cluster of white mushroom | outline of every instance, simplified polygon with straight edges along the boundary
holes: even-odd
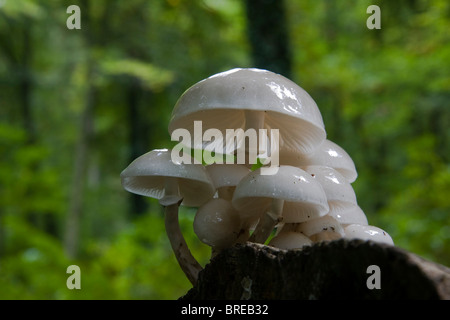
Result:
[[[152,150],[133,161],[121,174],[122,184],[127,191],[158,199],[165,208],[165,220],[166,230],[177,260],[190,281],[195,284],[198,273],[202,268],[189,251],[178,224],[178,208],[180,204],[198,208],[194,221],[194,231],[201,241],[212,247],[213,253],[236,244],[248,241],[262,243],[283,249],[300,249],[315,242],[345,238],[356,238],[393,244],[391,237],[380,228],[369,225],[366,216],[359,206],[351,183],[355,181],[357,174],[353,161],[341,147],[327,139],[321,114],[316,104],[306,91],[285,77],[266,70],[256,69],[234,69],[212,76],[195,84],[182,95],[175,106],[169,126],[170,135],[178,128],[183,128],[194,134],[194,121],[201,121],[204,130],[215,129],[224,132],[228,129],[279,129],[279,139],[276,150],[279,156],[279,164],[271,174],[261,174],[263,167],[253,170],[250,164],[256,162],[247,150],[247,163],[239,164],[217,163],[206,165],[173,161],[170,149]],[[194,141],[189,147],[193,149],[204,149],[204,141]],[[246,147],[245,140],[234,142],[233,151]]]

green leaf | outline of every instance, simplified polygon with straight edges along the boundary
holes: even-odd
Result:
[[[118,75],[126,75],[138,79],[143,87],[158,91],[172,83],[174,79],[174,75],[171,71],[158,67],[153,64],[138,60],[132,59],[108,59],[100,62],[101,69],[105,75],[117,76]]]

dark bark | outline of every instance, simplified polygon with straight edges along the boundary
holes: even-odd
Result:
[[[290,48],[284,3],[282,0],[246,0],[245,4],[247,19],[247,29],[252,52],[252,58],[255,67],[269,70],[283,75],[289,78],[291,75],[291,57]]]
[[[180,300],[223,299],[229,300],[242,299],[260,300],[271,299],[287,300],[292,299],[450,299],[450,269],[426,260],[395,246],[357,240],[340,240],[332,242],[316,244],[303,250],[280,250],[272,247],[248,243],[225,250],[213,258],[209,264],[200,272],[198,283]],[[372,264],[380,267],[380,289],[369,289],[367,285],[368,278],[373,274],[366,269]]]
[[[21,77],[19,85],[19,98],[21,101],[21,108],[23,119],[23,125],[24,129],[27,134],[27,144],[34,144],[36,141],[36,132],[33,115],[32,114],[31,98],[33,87],[32,80],[31,61],[32,47],[31,40],[30,29],[25,27],[23,30],[23,40],[22,59],[20,69],[21,67]]]
[[[132,78],[129,82],[126,93],[127,99],[128,116],[130,135],[129,139],[130,151],[130,156],[129,161],[130,163],[138,157],[147,152],[148,138],[145,129],[145,117],[140,111],[140,103],[143,92],[137,80]],[[130,211],[133,216],[137,216],[143,214],[147,209],[147,203],[144,197],[134,194],[130,194]]]

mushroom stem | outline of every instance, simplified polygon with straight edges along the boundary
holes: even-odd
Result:
[[[265,113],[264,111],[250,110],[245,110],[245,130],[250,129],[255,129],[257,133],[259,129],[263,129],[264,125],[265,117]]]
[[[232,201],[233,194],[235,187],[225,186],[226,187],[221,187],[217,189],[218,195],[219,198]]]
[[[283,208],[284,204],[284,200],[280,199],[273,199],[271,204],[268,210],[264,213],[249,240],[249,241],[257,243],[265,243],[276,224],[282,221],[282,217],[281,215]]]
[[[245,220],[243,221],[241,221],[241,225],[235,244],[240,243],[238,244],[243,244],[249,240],[250,234],[250,229],[252,225],[251,221]]]
[[[165,207],[174,204],[178,203],[178,202],[183,199],[180,197],[178,185],[178,179],[174,177],[170,177],[165,180],[165,192],[164,197],[159,200],[159,203]]]
[[[249,231],[248,227],[242,227],[239,233],[236,241],[234,242],[242,244],[246,242],[249,238]]]
[[[212,259],[220,253],[221,251],[220,249],[213,247],[211,249],[211,255],[210,259]]]
[[[194,286],[197,281],[198,273],[203,269],[192,255],[186,243],[183,235],[179,226],[179,221],[178,216],[179,210],[179,206],[183,200],[179,194],[178,179],[173,177],[166,179],[165,186],[165,195],[160,201],[161,205],[165,206],[165,229],[176,258],[181,268],[189,280]]]
[[[259,154],[264,154],[267,152],[266,148],[266,144],[262,143],[260,139],[265,139],[260,137],[259,138],[260,130],[264,128],[265,116],[265,111],[249,110],[245,110],[245,132],[249,129],[253,129],[256,133],[256,137],[259,137],[258,146],[250,146],[245,150],[246,154],[245,164],[257,164],[257,158]]]
[[[201,265],[197,261],[192,255],[186,243],[179,226],[178,213],[178,209],[180,204],[182,200],[174,204],[171,204],[165,207],[165,226],[168,238],[177,260],[181,268],[191,283],[194,285],[196,284],[198,278],[198,274],[202,269]]]

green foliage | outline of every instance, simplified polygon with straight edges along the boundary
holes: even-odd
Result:
[[[107,76],[116,75],[127,75],[139,79],[144,87],[158,91],[169,84],[173,81],[173,73],[144,62],[130,59],[118,59],[112,60],[104,60],[100,62],[100,67]]]
[[[36,228],[17,216],[9,216],[2,220],[3,226],[7,231],[3,239],[6,245],[0,265],[0,283],[1,287],[0,294],[0,299],[57,299],[65,287],[65,283],[67,275],[65,273],[66,269],[70,264],[64,254],[60,243],[55,239],[44,232]]]
[[[86,244],[86,253],[81,259],[66,259],[62,246],[58,241],[16,217],[12,216],[4,220],[7,231],[7,251],[0,265],[1,269],[0,282],[0,299],[173,299],[186,293],[190,285],[178,265],[173,254],[160,216],[148,213],[127,226],[112,240],[93,240]],[[185,209],[180,212],[180,226],[193,255],[205,266],[210,256],[210,248],[200,243],[192,230],[194,211]],[[79,265],[81,272],[81,290],[70,290],[66,287],[67,267],[73,264]]]
[[[246,32],[246,16],[241,1],[180,1],[176,0],[156,1],[80,1],[0,0],[0,299],[176,299],[192,287],[178,266],[165,233],[161,207],[154,200],[145,199],[146,210],[139,215],[132,208],[129,194],[121,187],[119,174],[129,163],[134,152],[174,146],[167,132],[171,111],[179,96],[192,84],[212,74],[235,67],[251,67],[250,50]],[[314,97],[322,113],[329,139],[344,147],[356,164],[359,176],[353,185],[360,205],[371,223],[388,231],[397,245],[439,263],[450,265],[450,109],[450,81],[449,2],[445,0],[387,1],[297,1],[285,0],[293,65],[292,78]],[[191,226],[196,209],[182,208],[180,223],[194,256],[205,266],[211,251],[195,237]],[[78,257],[69,257],[64,243],[69,213],[78,204],[80,225]],[[67,5],[80,4],[82,15],[82,30],[67,30],[65,23]],[[367,7],[372,3],[381,6],[382,25],[380,30],[366,29]],[[81,290],[68,290],[66,269],[71,263],[81,267]],[[82,163],[80,185],[74,184],[76,163]],[[134,107],[140,124],[133,124],[130,110]]]
[[[92,241],[87,246],[86,258],[79,262],[82,273],[82,291],[65,291],[65,298],[76,299],[172,299],[176,296],[180,296],[186,293],[189,288],[190,284],[179,267],[174,256],[164,228],[161,217],[152,213],[148,213],[135,221],[126,228],[112,241]],[[193,255],[204,265],[207,261],[210,253],[209,248],[201,244],[195,237],[192,228],[194,212],[183,209],[180,214],[180,226]]]

